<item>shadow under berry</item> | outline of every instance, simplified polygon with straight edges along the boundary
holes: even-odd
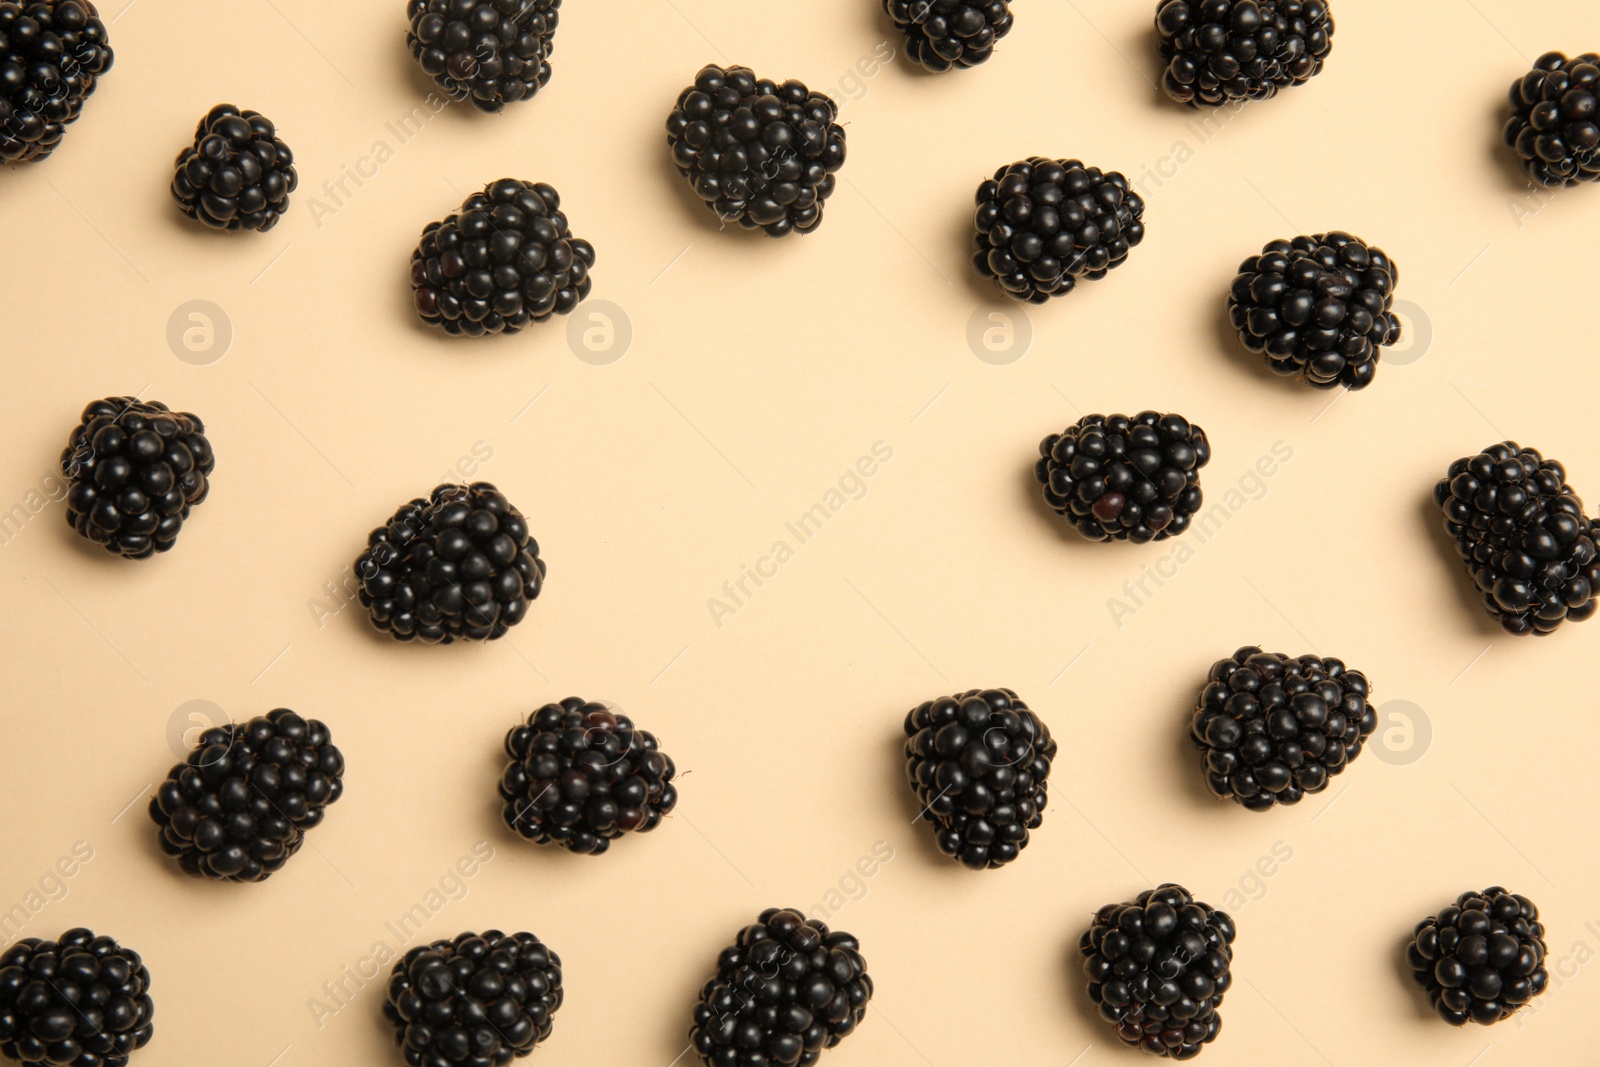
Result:
[[[1223,808],[1235,809],[1247,815],[1253,815],[1238,805],[1217,797],[1206,787],[1201,752],[1193,743],[1190,725],[1193,720],[1196,697],[1209,664],[1198,665],[1195,688],[1183,690],[1175,699],[1179,706],[1174,718],[1173,743],[1165,747],[1176,763],[1172,776],[1182,783],[1182,790],[1195,806],[1209,816],[1220,816]]]
[[[1438,1015],[1419,986],[1406,954],[1414,939],[1414,934],[1405,930],[1395,940],[1388,956],[1404,995],[1411,1006],[1410,1015],[1433,1031],[1439,1024]]]
[[[1505,91],[1494,95],[1494,102],[1486,127],[1486,152],[1491,157],[1490,163],[1494,170],[1503,176],[1508,189],[1518,194],[1546,196],[1554,195],[1558,190],[1545,188],[1536,184],[1516,151],[1505,143],[1505,128],[1513,112],[1507,99],[1512,80],[1506,79]]]
[[[1451,591],[1449,595],[1460,603],[1460,617],[1464,623],[1468,618],[1476,620],[1476,624],[1467,624],[1476,635],[1487,638],[1498,636],[1505,632],[1488,612],[1473,580],[1447,532],[1443,528],[1443,516],[1430,488],[1421,497],[1421,519],[1426,531],[1425,537],[1438,554]]]
[[[904,714],[902,712],[884,748],[891,766],[889,773],[899,799],[903,821],[910,824],[912,836],[916,839],[913,851],[928,868],[946,872],[960,869],[960,864],[939,850],[935,837],[937,826],[923,810],[918,798],[909,783],[904,749],[906,738],[903,724]]]

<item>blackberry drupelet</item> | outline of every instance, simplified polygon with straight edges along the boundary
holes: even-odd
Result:
[[[857,939],[791,909],[768,909],[719,956],[716,975],[703,987],[690,1034],[691,1044],[706,1067],[810,1067],[824,1050],[834,1047],[857,1028],[874,990]]]
[[[407,11],[410,23],[406,41],[416,63],[454,100],[466,99],[482,112],[500,112],[505,105],[534,97],[552,76],[550,62],[562,0],[408,0]]]
[[[361,583],[359,598],[377,628],[398,640],[448,644],[456,640],[496,640],[526,616],[530,602],[539,595],[547,567],[521,513],[490,483],[478,482],[468,486],[448,484],[438,486],[428,499],[418,498],[402,506],[386,525],[373,531],[354,569]]]
[[[1161,86],[1176,101],[1196,108],[1270,98],[1282,89],[1301,84],[1318,74],[1331,49],[1335,26],[1326,0],[1165,0],[1159,7],[1155,23],[1165,66]]]
[[[235,882],[260,882],[276,872],[303,846],[305,832],[321,823],[327,807],[341,797],[344,760],[325,724],[280,708],[240,725],[231,723],[205,730],[185,761],[173,767],[150,802],[149,815],[160,828],[160,845],[188,874]]]
[[[1179,415],[1148,411],[1135,415],[1089,415],[1060,433],[1043,438],[1034,471],[1048,506],[1067,519],[1089,540],[1143,543],[1184,533],[1204,502],[1198,474],[1211,458],[1206,432]]]
[[[974,265],[979,275],[993,279],[1000,292],[1015,299],[1039,304],[1071,292],[1079,280],[1097,280],[1125,261],[1131,248],[1142,242],[1144,202],[1119,171],[1105,172],[1077,161],[1035,157],[1000,168],[977,191]]]
[[[383,1013],[395,1029],[395,1039],[410,1067],[500,1067],[528,1054],[551,1034],[554,1016],[563,1003],[561,958],[531,933],[469,932],[411,949],[393,966]]]
[[[747,67],[709,65],[700,71],[693,84],[682,92],[667,122],[668,140],[675,165],[702,201],[722,220],[777,237],[813,231],[822,220],[824,202],[831,196],[846,155],[845,130],[837,123],[838,107],[834,100],[793,79],[781,83],[759,78]]]
[[[1581,500],[1565,480],[1565,467],[1533,450],[1506,441],[1453,463],[1434,491],[1434,500],[1443,512],[1444,525],[1491,615],[1511,634],[1551,634],[1565,621],[1581,621],[1594,616],[1600,577],[1594,529]]]
[[[0,162],[24,162],[42,160],[53,152],[64,136],[65,128],[79,117],[85,100],[95,91],[99,77],[111,69],[114,57],[105,26],[90,0],[0,1]]]
[[[592,244],[572,235],[556,189],[547,184],[502,178],[467,198],[459,212],[426,227],[410,264],[414,304],[422,321],[456,335],[478,336],[517,332],[531,322],[543,322],[556,314],[568,314],[592,291],[590,272],[596,257]]]
[[[149,993],[151,978],[138,953],[85,928],[68,930],[57,939],[22,938],[0,955],[0,1054],[24,1064],[57,1067],[125,1067],[132,1052],[144,1047],[152,1037],[153,1002]]]
[[[1125,1044],[1175,1059],[1191,1059],[1216,1037],[1222,1024],[1218,1008],[1231,984],[1230,968],[1236,927],[1228,914],[1197,901],[1182,887],[1169,883],[1141,893],[1131,902],[1103,907],[1079,942],[1089,996]]]
[[[1341,660],[1310,655],[1293,658],[1250,646],[1213,665],[1191,720],[1191,739],[1202,754],[1201,765],[1209,790],[1219,798],[1231,799],[1250,810],[1265,811],[1278,804],[1291,805],[1326,788],[1330,780],[1359,755],[1365,739],[1377,728],[1376,711],[1368,704],[1369,684],[1363,673],[1349,670]]]
[[[200,419],[190,413],[172,412],[163,404],[126,396],[93,401],[86,407],[61,456],[60,467],[69,484],[66,513],[68,523],[82,536],[125,558],[140,559],[171,549],[191,508],[205,501],[216,460]]]
[[[222,104],[213,107],[198,125],[193,145],[178,154],[171,192],[182,213],[210,228],[230,232],[271,230],[288,210],[289,198],[299,184],[293,154],[269,119],[257,112]]]
[[[1544,187],[1562,187],[1579,182],[1600,181],[1600,55],[1586,53],[1569,60],[1562,52],[1551,52],[1539,57],[1532,70],[1510,87],[1511,116],[1504,130],[1505,143],[1515,150],[1533,180]]]
[[[1010,32],[1013,26],[1013,17],[1007,0],[883,0],[884,6],[893,23],[905,37],[907,54],[927,70],[938,73],[955,68],[969,68],[989,60],[996,43]]]
[[[1010,689],[975,690],[923,703],[909,712],[904,723],[904,752],[909,783],[922,813],[934,828],[938,848],[970,869],[997,868],[1014,860],[1029,843],[1030,831],[1039,828],[1048,799],[1047,780],[1058,748],[1045,723]]]
[[[1489,1025],[1509,1017],[1547,989],[1549,978],[1545,965],[1547,950],[1537,908],[1529,899],[1496,886],[1483,891],[1462,893],[1455,904],[1418,923],[1406,957],[1418,984],[1424,989],[1438,1014],[1448,1023],[1460,1027],[1469,1021]]]

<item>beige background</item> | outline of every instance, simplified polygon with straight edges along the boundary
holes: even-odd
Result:
[[[722,944],[766,905],[824,906],[830,889],[853,895],[834,920],[861,937],[879,992],[863,1028],[825,1062],[844,1065],[1132,1064],[1086,1005],[1072,951],[1092,910],[1169,878],[1237,912],[1237,981],[1208,1064],[1593,1064],[1600,972],[1585,964],[1600,942],[1592,663],[1600,623],[1539,641],[1505,638],[1474,606],[1426,500],[1448,462],[1510,435],[1565,459],[1579,488],[1600,497],[1600,443],[1593,435],[1592,234],[1600,189],[1533,198],[1497,146],[1504,90],[1542,50],[1600,45],[1584,0],[1337,0],[1337,44],[1323,76],[1208,133],[1158,96],[1145,0],[1019,4],[1016,30],[985,69],[935,79],[871,61],[889,37],[871,0],[571,0],[563,14],[550,87],[498,118],[451,106],[403,145],[387,128],[429,91],[404,50],[401,0],[138,0],[117,12],[115,68],[53,159],[1,175],[7,351],[0,470],[4,506],[43,507],[0,547],[6,657],[0,907],[19,903],[78,841],[94,855],[21,930],[44,937],[86,923],[143,951],[154,973],[158,1030],[143,1067],[398,1064],[380,1017],[381,976],[320,1021],[310,1001],[364,958],[481,841],[494,853],[427,922],[427,939],[490,926],[533,929],[563,955],[570,995],[538,1063],[664,1066],[683,1050],[692,1003]],[[372,527],[478,449],[481,470],[525,511],[550,563],[549,584],[525,624],[489,647],[411,648],[376,639],[357,612],[317,612]],[[160,858],[142,804],[196,706],[248,718],[282,704],[328,721],[349,762],[346,795],[286,870],[258,887],[193,882]],[[474,345],[426,333],[410,315],[405,266],[419,230],[489,180],[509,175],[553,182],[599,255],[594,296],[624,309],[633,344],[610,366],[576,358],[565,322]],[[1243,643],[1341,656],[1370,674],[1386,710],[1386,734],[1327,794],[1265,817],[1207,800],[1182,731],[1207,666]],[[670,171],[661,126],[677,91],[715,59],[803,80],[842,99],[851,155],[818,234],[781,243],[719,232]],[[1031,315],[1032,348],[1005,367],[977,359],[966,330],[988,295],[965,267],[971,192],[993,167],[1035,153],[1076,156],[1129,173],[1148,195],[1148,239],[1112,277]],[[1269,379],[1224,333],[1219,303],[1238,262],[1268,239],[1336,227],[1362,234],[1397,258],[1411,338],[1369,391],[1338,400]],[[493,789],[504,730],[538,704],[573,693],[616,701],[662,737],[684,774],[678,815],[598,860],[533,848],[501,828]],[[1013,686],[1048,720],[1062,745],[1045,826],[1011,869],[972,876],[936,854],[901,778],[897,742],[905,709],[954,688]],[[1211,431],[1208,499],[1241,490],[1216,536],[1140,548],[1079,543],[1035,504],[1029,471],[1038,439],[1087,411],[1178,409]],[[204,416],[219,458],[213,492],[167,557],[129,564],[88,548],[38,496],[85,401],[135,391]],[[1548,915],[1554,990],[1522,1020],[1457,1033],[1431,1019],[1398,960],[1411,924],[1464,890],[1498,882],[1534,897]],[[191,227],[166,199],[171,161],[206,109],[223,100],[268,112],[296,151],[303,183],[290,216],[272,234],[227,240]],[[707,605],[880,440],[894,452],[865,488],[719,628]],[[220,305],[234,334],[221,360],[194,366],[168,348],[168,318],[191,299]],[[393,154],[334,214],[312,214],[323,188],[382,142]],[[1107,602],[1148,570],[1164,582],[1119,624]],[[849,872],[881,840],[895,857],[858,885]],[[1249,472],[1280,442],[1293,457],[1259,482]]]

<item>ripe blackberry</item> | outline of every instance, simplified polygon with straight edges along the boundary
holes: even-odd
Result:
[[[184,762],[173,766],[150,802],[149,815],[160,828],[160,845],[188,874],[235,882],[259,882],[276,872],[303,846],[305,832],[321,823],[327,807],[341,797],[344,761],[325,724],[280,708],[240,725],[231,723],[206,730]]]
[[[96,90],[98,78],[111,68],[114,57],[103,22],[90,0],[0,1],[0,162],[24,162],[40,160],[51,154],[62,139],[67,125],[78,119],[85,100]]]
[[[762,912],[757,923],[742,929],[734,944],[719,955],[716,975],[703,987],[690,1034],[691,1044],[706,1067],[808,1067],[852,1032],[863,1018],[874,988],[856,938],[841,931],[831,931],[824,922],[806,919],[798,910],[773,908]]]
[[[500,112],[506,104],[533,98],[552,76],[550,62],[562,0],[408,0],[407,11],[410,22],[406,43],[419,66],[454,100],[468,99],[479,111]]]
[[[554,1016],[563,1003],[561,958],[531,933],[506,934],[494,929],[478,934],[469,932],[411,949],[393,966],[383,1013],[395,1029],[395,1039],[410,1067],[500,1067],[526,1055],[551,1035]]]
[[[1030,831],[1040,826],[1048,799],[1047,781],[1058,747],[1044,724],[1011,689],[974,690],[920,704],[909,712],[904,723],[904,752],[909,783],[923,814],[935,828],[938,849],[972,869],[997,868],[1014,860],[1029,842]]]
[[[477,336],[517,332],[531,322],[544,322],[555,314],[569,314],[591,291],[590,271],[596,258],[592,244],[572,235],[556,189],[548,184],[501,178],[468,197],[458,212],[427,226],[412,257],[411,280],[415,307],[423,321],[455,335]]]
[[[149,994],[151,978],[138,953],[85,928],[68,930],[57,939],[22,938],[0,955],[0,1053],[23,1064],[56,1067],[125,1067],[131,1053],[147,1045],[152,1037],[153,1002]]]
[[[696,193],[721,220],[778,237],[810,232],[821,223],[825,200],[835,191],[835,175],[846,159],[845,130],[837,124],[838,106],[832,99],[792,79],[781,83],[759,78],[747,67],[709,65],[699,72],[693,85],[682,91],[666,125],[674,163]]]
[[[269,119],[257,112],[220,103],[199,122],[193,144],[178,155],[171,192],[182,213],[208,227],[229,232],[244,230],[264,232],[273,228],[288,210],[290,194],[299,186],[293,154]]]
[[[1214,107],[1228,102],[1267,99],[1286,88],[1304,83],[1319,73],[1331,49],[1335,26],[1326,0],[1164,0],[1155,16],[1161,55],[1166,65],[1162,80],[1163,89],[1176,101],[1194,107]]]
[[[1507,1018],[1547,989],[1549,977],[1544,964],[1547,952],[1537,908],[1529,899],[1496,886],[1483,891],[1462,893],[1455,904],[1418,923],[1406,956],[1418,984],[1424,989],[1438,1014],[1447,1022],[1458,1027],[1469,1021],[1489,1025]]]
[[[1034,474],[1042,486],[1045,502],[1092,541],[1116,540],[1143,543],[1184,533],[1204,502],[1198,476],[1211,457],[1206,432],[1179,415],[1147,411],[1131,417],[1120,415],[1087,415],[1060,433],[1043,438]]]
[[[1177,1059],[1190,1059],[1217,1037],[1222,1021],[1218,1010],[1231,982],[1230,968],[1235,927],[1231,916],[1196,900],[1183,887],[1169,883],[1141,893],[1131,902],[1103,907],[1079,942],[1090,998],[1124,1043],[1152,1053]]]
[[[60,458],[61,470],[70,484],[66,498],[67,522],[82,536],[125,558],[140,559],[171,549],[192,507],[205,501],[216,460],[200,419],[190,413],[172,412],[163,404],[127,397],[113,397],[89,403]]]
[[[1510,87],[1511,116],[1504,130],[1505,143],[1515,150],[1534,181],[1545,187],[1562,187],[1579,182],[1600,181],[1600,55],[1586,53],[1569,60],[1562,52],[1551,52],[1539,57],[1532,70]]]
[[[1011,32],[1013,17],[1007,0],[882,0],[888,15],[905,37],[907,54],[931,73],[975,66],[990,59],[995,43]]]
[[[1566,484],[1564,467],[1557,461],[1544,459],[1538,451],[1504,441],[1475,456],[1456,460],[1434,490],[1434,500],[1443,512],[1445,528],[1483,598],[1486,609],[1509,633],[1546,635],[1555,631],[1563,621],[1582,621],[1595,614],[1600,575],[1594,528],[1573,488]]]
[[[367,547],[354,564],[360,582],[359,598],[376,627],[398,640],[448,644],[456,640],[493,640],[522,620],[541,589],[546,568],[523,515],[490,483],[478,482],[468,486],[447,484],[438,486],[428,499],[418,498],[402,506],[386,525],[371,532]]]

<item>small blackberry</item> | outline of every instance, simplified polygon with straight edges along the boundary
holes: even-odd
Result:
[[[776,237],[809,232],[821,224],[824,202],[835,191],[836,173],[846,160],[845,131],[836,121],[839,107],[832,99],[793,79],[781,83],[759,78],[747,67],[710,65],[699,71],[694,84],[682,91],[666,125],[674,163],[696,193],[720,219]]]
[[[1058,748],[1046,724],[1010,689],[973,690],[923,703],[909,712],[904,723],[907,778],[923,814],[934,827],[939,850],[972,869],[997,868],[1015,859],[1029,842],[1031,830],[1039,828],[1048,799],[1047,780]]]
[[[1549,978],[1545,965],[1547,950],[1537,908],[1529,899],[1496,886],[1483,891],[1462,893],[1455,904],[1418,923],[1406,956],[1418,985],[1424,989],[1438,1014],[1448,1023],[1459,1027],[1470,1021],[1487,1025],[1504,1020],[1547,989]]]
[[[690,1035],[691,1044],[706,1067],[810,1067],[825,1049],[834,1048],[860,1024],[874,990],[857,939],[791,909],[771,909],[762,912],[757,923],[742,929],[735,943],[719,955],[716,974],[702,989]]]
[[[1071,521],[1083,536],[1093,541],[1117,540],[1141,543],[1173,537],[1185,531],[1204,502],[1198,474],[1211,458],[1206,432],[1179,415],[1147,411],[1131,417],[1120,415],[1088,415],[1058,434],[1050,434],[1041,441],[1035,473],[1048,506]]]
[[[457,640],[489,640],[499,638],[526,616],[530,602],[539,595],[547,567],[522,515],[491,483],[479,482],[468,486],[447,484],[438,486],[428,499],[418,498],[402,506],[386,525],[373,531],[354,568],[361,585],[358,596],[375,626],[397,640],[447,644]]]
[[[466,99],[482,112],[500,112],[506,104],[533,98],[552,76],[550,62],[562,0],[408,0],[407,12],[410,23],[406,41],[416,63],[454,100]]]
[[[60,467],[69,484],[66,513],[68,523],[82,536],[125,558],[140,559],[171,549],[192,507],[206,500],[215,459],[200,418],[191,414],[171,411],[163,404],[130,397],[113,397],[89,403],[61,456]]]
[[[78,119],[85,101],[95,91],[99,77],[111,69],[114,57],[105,26],[90,0],[0,1],[0,162],[24,162],[41,160],[51,154],[63,138],[66,126]]]
[[[1511,116],[1504,130],[1505,143],[1515,150],[1534,181],[1545,187],[1562,187],[1579,182],[1600,181],[1600,55],[1586,53],[1569,60],[1562,52],[1551,52],[1539,57],[1532,70],[1510,87]]]
[[[1304,83],[1319,73],[1331,49],[1335,26],[1326,0],[1162,0],[1155,21],[1165,68],[1161,85],[1175,101],[1194,107],[1213,107],[1226,103],[1270,98],[1280,90]]]
[[[427,226],[412,257],[411,278],[415,308],[424,322],[456,335],[477,336],[517,332],[531,322],[543,322],[556,314],[568,314],[591,292],[595,250],[589,242],[572,235],[556,189],[548,184],[501,178],[468,197],[458,212]]]
[[[1182,887],[1169,883],[1141,893],[1130,903],[1108,905],[1100,910],[1079,944],[1091,999],[1125,1044],[1175,1059],[1191,1059],[1219,1034],[1222,1021],[1218,1010],[1231,982],[1230,968],[1236,927],[1228,914],[1197,901]]]
[[[393,966],[383,1013],[395,1029],[395,1040],[410,1067],[501,1067],[527,1054],[551,1035],[554,1016],[564,1000],[560,957],[531,933],[487,930],[412,948]]]
[[[150,974],[138,953],[85,928],[68,930],[57,939],[22,938],[0,955],[0,1053],[19,1063],[55,1067],[125,1067],[132,1053],[148,1044],[153,1034]]]
[[[1010,32],[1013,26],[1013,17],[1007,0],[883,0],[884,6],[893,23],[905,37],[907,54],[930,72],[941,72],[956,68],[969,68],[989,60],[996,43]]]
[[[1566,621],[1582,621],[1595,614],[1600,575],[1594,528],[1573,488],[1566,484],[1564,467],[1557,461],[1544,459],[1538,451],[1505,442],[1453,463],[1434,491],[1434,500],[1443,512],[1444,525],[1491,615],[1510,633],[1547,635]]]
[[[178,154],[171,192],[182,213],[208,227],[229,232],[271,230],[288,210],[290,194],[299,186],[293,154],[269,119],[257,112],[222,104],[213,107],[198,125],[193,145]]]

